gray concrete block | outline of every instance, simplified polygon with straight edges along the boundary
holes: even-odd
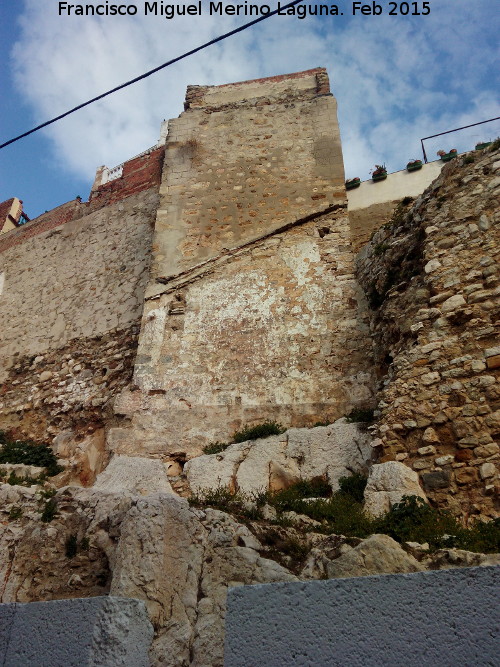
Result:
[[[260,667],[265,664],[274,667],[388,667],[457,666],[500,666],[498,637],[500,622],[498,602],[500,567],[479,567],[397,575],[387,575],[319,581],[284,583],[240,587],[229,589],[226,621],[225,667]]]
[[[10,632],[7,640],[2,647],[6,649],[0,655],[0,662],[7,667],[70,667],[76,666],[95,667],[149,667],[148,652],[153,635],[153,629],[149,621],[144,603],[139,600],[109,597],[97,597],[82,599],[60,600],[26,604],[0,605],[0,617],[3,626],[4,618],[10,620]]]
[[[17,605],[15,604],[0,604],[0,664],[4,665],[1,658],[6,655],[7,649],[8,646]]]

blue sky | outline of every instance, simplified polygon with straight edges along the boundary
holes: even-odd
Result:
[[[352,1],[337,0],[342,16],[313,18],[273,17],[238,35],[204,51],[0,151],[0,201],[16,196],[23,199],[25,211],[31,218],[80,194],[86,200],[98,165],[114,166],[157,143],[161,120],[180,114],[187,84],[218,84],[326,66],[337,102],[347,177],[368,178],[373,165],[385,162],[390,171],[401,170],[409,159],[420,157],[420,137],[500,115],[498,94],[500,13],[497,0],[429,0],[430,15],[389,16],[390,6],[406,4],[379,0],[383,15],[352,16]],[[249,20],[245,17],[209,16],[207,0],[203,0],[204,15],[169,20],[143,14],[144,2],[137,2],[138,12],[134,17],[96,17],[58,16],[58,0],[12,0],[0,9],[0,43],[2,63],[0,70],[0,138],[2,142],[94,96]],[[431,160],[439,148],[469,150],[478,142],[500,136],[500,121],[426,143]],[[424,2],[409,2],[409,9],[423,10]]]

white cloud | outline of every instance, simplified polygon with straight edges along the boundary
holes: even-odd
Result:
[[[187,84],[217,84],[325,65],[329,70],[333,92],[337,96],[347,175],[365,178],[375,162],[386,161],[390,170],[402,168],[408,159],[419,156],[419,138],[424,135],[498,115],[491,64],[495,59],[494,0],[431,0],[432,15],[423,17],[356,17],[349,20],[337,19],[300,20],[274,17],[59,122],[46,131],[53,141],[56,160],[74,173],[89,179],[99,164],[115,165],[157,142],[160,120],[179,115]],[[101,18],[57,16],[57,0],[25,0],[20,41],[15,47],[12,60],[18,88],[30,104],[39,123],[133,77],[248,20],[205,16],[171,20],[138,15],[130,18],[106,17]]]

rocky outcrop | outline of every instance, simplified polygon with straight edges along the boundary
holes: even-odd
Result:
[[[213,509],[194,509],[184,499],[170,493],[154,492],[144,496],[123,488],[119,491],[72,488],[61,489],[53,498],[43,498],[35,488],[0,485],[0,600],[4,602],[45,600],[110,594],[144,600],[156,633],[150,657],[152,665],[186,666],[222,665],[226,595],[228,586],[397,572],[407,572],[470,565],[490,565],[498,562],[499,556],[477,554],[451,549],[430,554],[424,545],[399,545],[386,535],[374,535],[364,540],[304,531],[302,524],[286,527],[259,520],[244,525],[227,513]],[[47,503],[53,503],[52,516],[46,513]]]
[[[155,640],[152,651],[152,663],[178,667],[182,665],[222,665],[223,633],[227,586],[295,580],[295,576],[279,564],[260,555],[261,545],[248,528],[221,511],[191,509],[186,500],[170,494],[158,493],[141,497],[121,489],[119,493],[73,488],[62,489],[53,499],[55,511],[53,521],[42,522],[41,511],[46,502],[34,489],[4,485],[0,489],[1,510],[6,518],[0,526],[0,561],[1,601],[29,601],[111,594],[145,600],[155,631]],[[13,507],[22,511],[14,520]]]
[[[479,518],[485,520],[498,516],[498,468],[500,460],[500,351],[498,347],[500,315],[500,248],[498,198],[500,194],[500,151],[496,142],[491,147],[453,160],[446,165],[437,179],[411,206],[400,205],[389,223],[379,230],[358,257],[357,274],[371,307],[371,328],[376,362],[380,373],[386,375],[379,396],[377,427],[383,451],[381,461],[399,460],[419,474],[424,491],[433,503],[467,519]]]
[[[403,464],[395,461],[372,465],[364,494],[364,509],[373,516],[380,516],[388,512],[393,505],[400,502],[404,496],[417,496],[426,500],[425,494],[420,487],[418,474]]]
[[[206,455],[189,460],[184,469],[192,492],[219,486],[226,487],[249,494],[265,490],[280,490],[301,479],[308,479],[324,475],[334,490],[338,490],[338,482],[340,478],[365,469],[372,457],[371,436],[358,424],[349,422],[343,418],[330,425],[307,429],[290,429],[281,435],[232,445],[219,454]]]

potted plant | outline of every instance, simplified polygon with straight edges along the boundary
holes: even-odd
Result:
[[[411,172],[414,171],[418,170],[422,168],[422,161],[419,159],[412,159],[407,163],[406,167],[407,171]]]
[[[437,154],[441,159],[444,163],[456,157],[457,155],[457,149],[452,149],[447,152],[443,150],[438,150]]]
[[[375,169],[372,172],[372,180],[376,182],[376,181],[380,181],[385,179],[386,177],[387,179],[387,170],[385,166],[386,165],[375,165]]]
[[[360,178],[358,177],[353,177],[355,178],[348,179],[346,180],[345,185],[347,190],[350,190],[359,187],[360,183]]]
[[[475,150],[481,150],[489,146],[492,142],[482,142],[478,143],[477,143],[475,147]]]

